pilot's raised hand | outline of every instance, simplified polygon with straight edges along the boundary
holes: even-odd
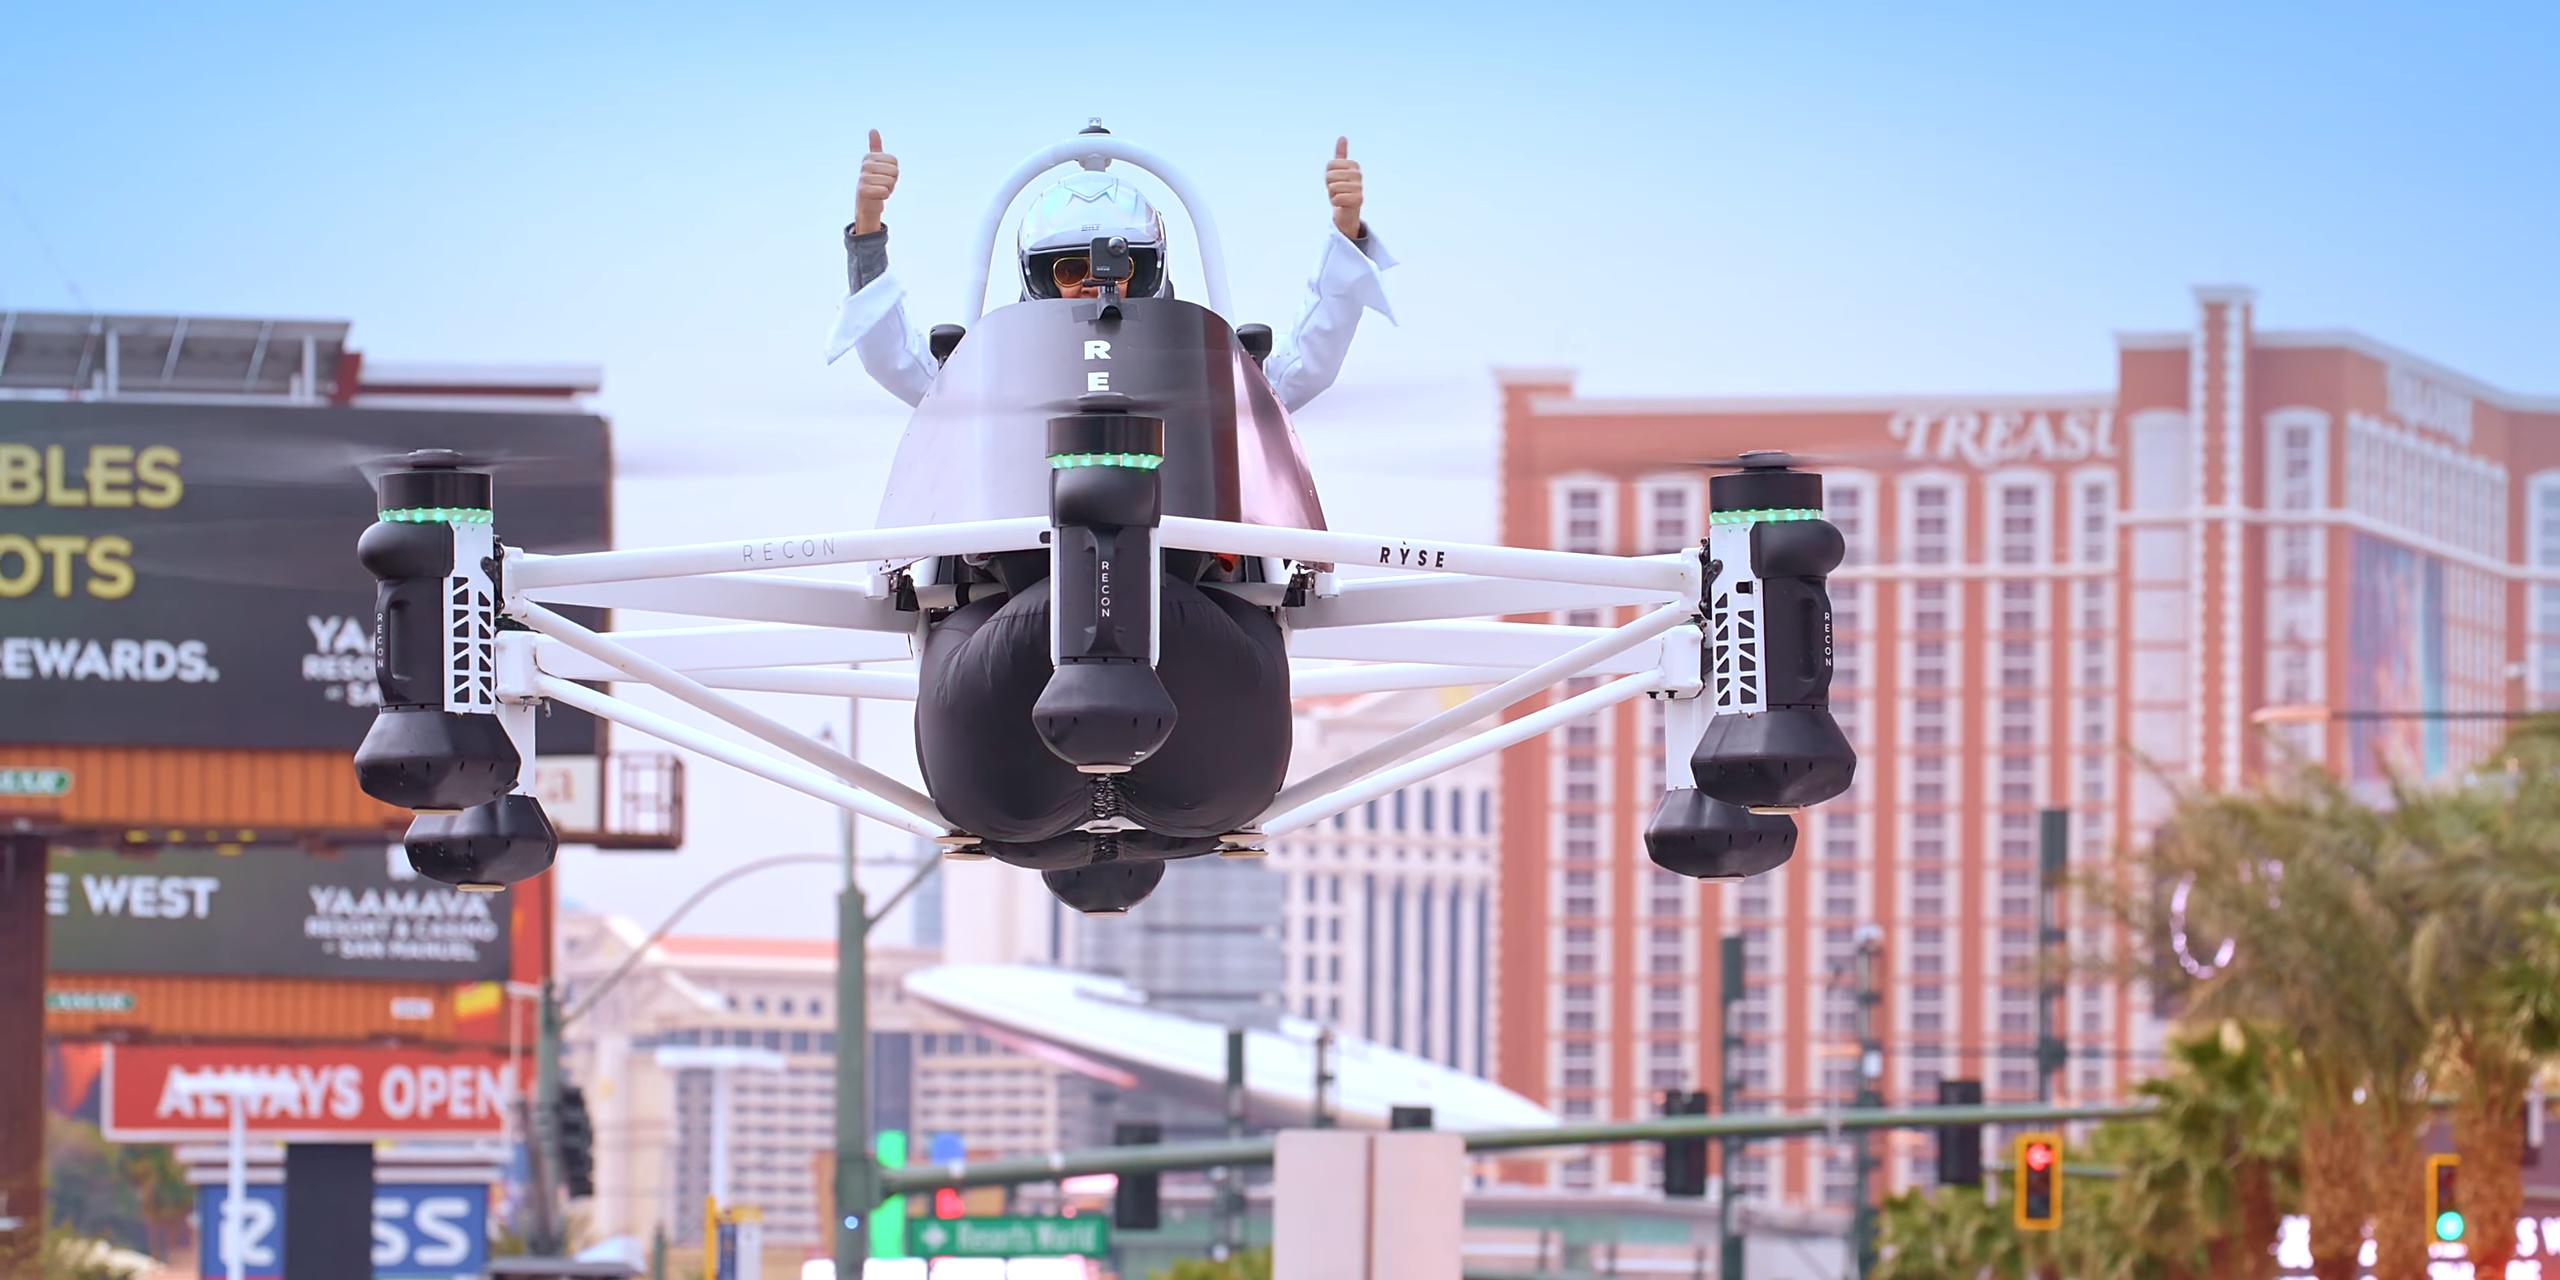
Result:
[[[898,175],[897,157],[883,152],[881,135],[876,128],[869,131],[869,151],[860,166],[853,231],[858,234],[871,234],[882,230],[882,214],[887,201],[894,190]],[[1357,176],[1354,171],[1355,211]]]
[[[1326,167],[1326,189],[1334,214],[1334,225],[1346,238],[1357,240],[1360,236],[1363,190],[1361,169],[1358,162],[1349,159],[1347,137],[1337,139],[1336,154]],[[894,160],[890,169],[894,179]]]

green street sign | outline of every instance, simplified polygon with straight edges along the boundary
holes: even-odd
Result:
[[[71,788],[72,776],[69,770],[52,768],[0,768],[0,796],[58,797],[67,793]]]
[[[137,1001],[131,993],[119,991],[50,991],[45,998],[47,1011],[79,1013],[122,1013],[132,1011]]]
[[[1106,1256],[1109,1248],[1108,1219],[1098,1214],[1073,1217],[988,1217],[910,1220],[907,1235],[910,1255],[920,1257],[1019,1257]]]

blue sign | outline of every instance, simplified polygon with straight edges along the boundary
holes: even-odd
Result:
[[[373,1275],[376,1280],[469,1280],[482,1274],[488,1259],[488,1187],[472,1184],[377,1185],[373,1203]],[[247,1186],[240,1245],[245,1275],[252,1280],[282,1280],[283,1187],[271,1184]],[[199,1188],[198,1210],[205,1240],[220,1246],[202,1250],[201,1276],[206,1280],[225,1278],[231,1250],[222,1228],[227,1189],[219,1184]]]

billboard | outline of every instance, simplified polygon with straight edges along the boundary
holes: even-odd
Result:
[[[229,856],[214,850],[164,848],[140,857],[107,850],[54,849],[48,862],[49,967],[56,972],[337,978],[460,983],[508,978],[511,958],[509,902],[499,895],[467,894],[416,876],[397,846],[358,846],[329,855],[293,847],[247,849]]]
[[[485,1185],[457,1184],[378,1184],[373,1201],[372,1280],[478,1280],[488,1263],[490,1190]],[[238,1251],[245,1280],[281,1280],[285,1216],[283,1186],[274,1182],[247,1185],[238,1239],[222,1229],[229,1197],[227,1185],[208,1185],[197,1188],[197,1215],[204,1227],[199,1272],[200,1280],[226,1280],[233,1251]]]
[[[2343,688],[2350,709],[2405,712],[2448,708],[2445,562],[2358,532],[2350,536],[2350,630]],[[2429,778],[2442,776],[2450,761],[2449,723],[2441,718],[2357,719],[2348,723],[2349,760],[2343,762],[2352,781],[2379,784],[2394,770]]]
[[[108,402],[0,401],[0,708],[0,743],[353,749],[371,722],[373,581],[355,560],[356,538],[376,518],[369,477],[409,450],[445,447],[494,464],[500,538],[539,553],[599,550],[609,545],[611,456],[606,422],[584,414]],[[566,710],[543,718],[544,752],[592,753],[593,721]]]
[[[396,1138],[493,1138],[502,1136],[517,1100],[517,1066],[501,1051],[365,1046],[303,1047],[157,1042],[106,1046],[99,1128],[111,1142],[167,1142],[224,1141],[229,1131],[228,1102],[220,1095],[195,1096],[176,1087],[184,1080],[234,1072],[285,1080],[295,1086],[291,1094],[255,1099],[246,1106],[245,1127],[254,1139],[270,1142],[365,1142]]]

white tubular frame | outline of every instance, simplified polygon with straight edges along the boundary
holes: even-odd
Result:
[[[1653,676],[1643,673],[1626,676],[1513,721],[1494,730],[1372,776],[1362,782],[1298,806],[1267,821],[1260,830],[1266,838],[1282,836],[1400,788],[1519,743],[1562,724],[1646,694],[1652,688]]]
[[[1694,615],[1687,604],[1671,604],[1550,660],[1380,742],[1280,791],[1265,818],[1303,805],[1320,803],[1326,792],[1366,772],[1390,766],[1440,742],[1481,719],[1496,714],[1560,681],[1670,630]],[[1346,808],[1357,799],[1336,807]]]
[[[947,835],[948,826],[927,821],[856,788],[782,763],[768,755],[568,681],[543,675],[536,680],[540,695],[699,753],[820,800],[930,839]]]
[[[511,599],[534,599],[548,594],[547,588],[837,564],[904,563],[940,556],[1037,549],[1047,544],[1050,525],[1045,516],[931,526],[810,534],[652,549],[541,556],[510,549],[505,585]]]
[[[916,621],[862,584],[732,572],[693,578],[538,587],[522,592],[520,598],[547,604],[569,604],[776,623],[900,633],[913,633]]]
[[[1038,151],[1021,162],[1003,182],[980,218],[974,243],[977,247],[965,296],[968,324],[973,325],[983,316],[993,261],[1011,203],[1042,175],[1061,164],[1074,163],[1099,172],[1111,161],[1127,162],[1163,182],[1173,192],[1193,227],[1203,271],[1203,285],[1209,309],[1223,316],[1232,316],[1222,241],[1208,205],[1188,179],[1171,164],[1143,147],[1109,134],[1081,134]]]
[[[775,745],[882,799],[945,833],[950,828],[928,797],[834,749],[715,692],[682,673],[617,644],[540,605],[525,601],[514,604],[508,612],[526,625],[620,671],[626,678],[646,682],[693,706]]]
[[[724,695],[724,690],[913,702],[920,696],[915,673],[853,669],[863,662],[903,662],[917,657],[926,617],[890,600],[891,571],[932,558],[1039,549],[1050,541],[1048,520],[1038,517],[548,557],[508,551],[502,611],[532,630],[498,637],[501,697],[553,698],[876,820],[949,843],[966,843],[925,795]],[[1292,657],[1291,694],[1300,699],[1437,688],[1478,688],[1466,701],[1281,790],[1257,826],[1234,834],[1229,847],[1250,847],[1642,694],[1696,701],[1702,688],[1704,562],[1697,552],[1630,558],[1165,517],[1160,547],[1279,559],[1318,576],[1312,599],[1280,611]],[[572,682],[645,682],[795,758],[720,736]],[[599,635],[544,606],[549,603],[642,609],[739,622]],[[1609,682],[1500,725],[1486,722],[1558,683],[1583,677]],[[1500,621],[1502,617],[1643,608],[1627,623],[1586,627]],[[794,570],[857,563],[875,568],[867,583],[794,576]],[[1336,569],[1384,571],[1370,577],[1341,577]],[[1703,702],[1686,710],[1703,726]]]

